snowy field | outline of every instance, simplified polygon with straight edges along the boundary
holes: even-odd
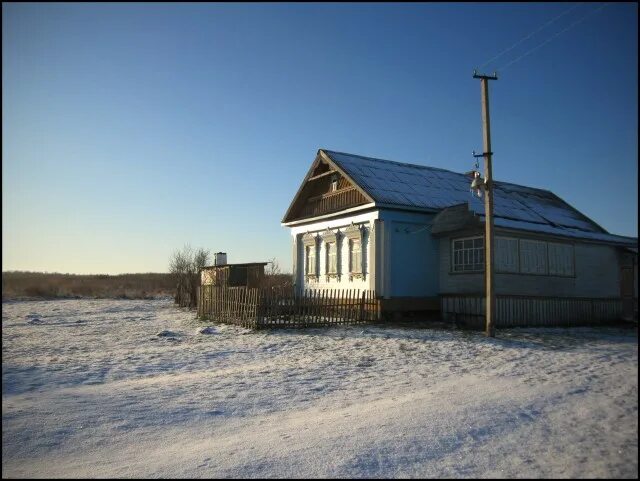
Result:
[[[499,331],[496,339],[487,339],[481,333],[439,329],[380,328],[364,326],[253,332],[232,326],[205,324],[196,321],[193,313],[174,308],[170,300],[60,300],[5,302],[2,307],[2,477],[614,477],[638,477],[638,357],[637,328],[514,329]]]

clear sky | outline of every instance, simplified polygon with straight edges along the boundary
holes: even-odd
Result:
[[[2,4],[2,269],[89,273],[164,272],[171,252],[185,244],[227,252],[229,262],[263,261],[276,256],[285,271],[291,268],[290,234],[279,224],[319,147],[464,172],[473,166],[471,150],[482,150],[479,81],[472,78],[472,70],[575,5],[574,9],[517,46],[483,70],[501,67],[580,19],[601,4],[542,3],[502,4],[454,3],[422,4],[125,4]],[[490,87],[495,179],[550,189],[614,234],[637,236],[638,164],[638,4],[607,5],[502,71]]]

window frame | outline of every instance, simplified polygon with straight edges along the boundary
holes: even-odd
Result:
[[[319,272],[318,259],[319,257],[318,240],[317,236],[308,232],[308,233],[303,236],[304,256],[304,276],[306,280],[319,280]],[[314,260],[313,264],[310,263],[310,254],[312,251],[314,255],[313,260]],[[309,265],[313,265],[313,272],[309,272]]]
[[[349,281],[351,281],[355,278],[365,279],[365,270],[364,259],[365,253],[364,249],[365,243],[364,244],[365,227],[361,224],[355,224],[352,222],[349,226],[344,229],[344,235],[348,242],[347,248]],[[358,265],[359,270],[356,271],[352,270],[353,264],[353,245],[352,241],[358,241],[360,246],[360,261]]]
[[[475,235],[473,236],[451,238],[450,249],[450,273],[455,274],[467,274],[471,273],[473,274],[485,272],[485,254],[484,235]],[[482,254],[481,269],[464,269],[464,250],[473,251],[479,249]],[[455,243],[461,241],[463,242],[462,253],[462,262],[463,270],[456,270],[456,252]],[[469,248],[464,248],[464,240],[476,240],[478,239],[482,240],[482,248],[473,247]],[[475,266],[479,263],[469,263],[469,265]]]
[[[363,271],[362,262],[362,240],[358,238],[349,238],[349,271],[350,275],[355,276],[362,275]],[[356,245],[356,242],[358,246],[359,260],[354,270],[354,246]]]
[[[338,269],[338,245],[337,241],[331,241],[325,242],[325,274],[328,276],[336,276],[339,274]],[[331,246],[333,246],[333,255],[335,262],[331,262],[332,254],[331,250]],[[335,271],[330,269],[335,268]]]
[[[499,237],[503,239],[515,240],[517,247],[517,271],[507,271],[501,270],[497,267],[497,263],[494,265],[495,273],[502,275],[510,275],[533,276],[568,278],[576,278],[576,243],[566,240],[550,240],[542,238],[532,237],[525,237],[510,235],[495,234],[494,241],[494,248],[497,249],[495,239]],[[538,242],[544,244],[545,248],[545,252],[544,259],[546,264],[544,273],[528,272],[523,272],[521,267],[522,261],[522,252],[521,245],[522,241]],[[563,245],[571,248],[572,274],[551,273],[550,266],[549,248],[550,244]],[[484,262],[482,270],[455,270],[455,242],[479,238],[484,239],[484,235],[468,235],[464,237],[450,237],[450,251],[449,274],[475,274],[484,272],[485,268]]]

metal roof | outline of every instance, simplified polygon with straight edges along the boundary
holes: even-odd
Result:
[[[484,200],[470,194],[470,179],[464,174],[427,166],[403,163],[320,149],[356,183],[372,197],[376,204],[423,209],[435,211],[462,203],[468,203],[470,210],[484,219]],[[497,226],[559,235],[626,244],[637,243],[637,238],[612,235],[550,191],[498,181],[494,181],[494,218]]]

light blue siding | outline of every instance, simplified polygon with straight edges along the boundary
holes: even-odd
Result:
[[[433,239],[430,232],[430,226],[433,216],[419,213],[413,213],[385,210],[380,212],[380,218],[384,223],[387,233],[385,237],[388,246],[383,246],[386,264],[385,275],[389,277],[384,294],[389,297],[414,297],[437,296],[439,287],[438,241]]]

